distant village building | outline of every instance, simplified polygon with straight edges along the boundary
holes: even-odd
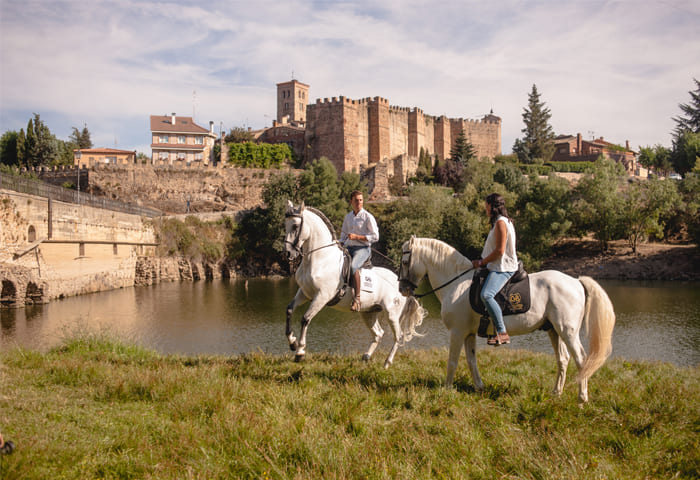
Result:
[[[150,122],[152,141],[151,147],[152,151],[151,162],[155,165],[174,165],[201,166],[208,165],[213,159],[213,148],[216,138],[213,129],[214,122],[209,121],[209,130],[196,124],[191,117],[177,117],[174,112],[170,115],[150,116]]]
[[[74,155],[74,165],[83,168],[98,165],[130,165],[135,164],[136,152],[132,151],[106,148],[93,148],[89,149],[77,149],[73,151]]]
[[[574,162],[581,161],[595,161],[601,154],[617,162],[622,164],[626,171],[630,175],[639,175],[639,168],[636,162],[636,152],[632,151],[629,146],[629,141],[626,141],[624,147],[605,141],[603,137],[589,141],[582,139],[582,135],[579,132],[576,136],[568,135],[560,135],[555,138],[555,150],[552,161]]]

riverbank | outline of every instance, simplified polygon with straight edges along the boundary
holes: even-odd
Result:
[[[661,280],[700,281],[700,250],[696,245],[688,244],[648,243],[638,245],[636,253],[632,253],[628,243],[624,240],[611,242],[608,251],[604,253],[600,251],[599,243],[591,239],[567,239],[554,247],[552,256],[543,262],[542,270],[549,269],[558,270],[573,276],[587,275],[597,279],[616,280]]]
[[[487,390],[476,393],[464,363],[459,368],[454,391],[442,389],[446,350],[400,351],[390,370],[383,370],[380,362],[363,363],[355,356],[312,354],[305,364],[295,364],[289,355],[200,356],[196,357],[164,356],[106,339],[84,337],[45,354],[17,349],[0,353],[0,427],[5,438],[15,441],[16,453],[0,458],[0,475],[3,479],[144,478],[264,478],[509,478],[532,479],[577,478],[694,478],[700,466],[696,406],[700,401],[700,369],[680,368],[668,364],[610,360],[589,382],[590,402],[581,408],[577,405],[575,384],[570,379],[561,398],[548,395],[554,379],[552,356],[508,349],[483,351],[478,359]]]

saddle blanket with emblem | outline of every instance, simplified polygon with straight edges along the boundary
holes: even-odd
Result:
[[[373,293],[376,287],[377,280],[376,273],[371,269],[365,268],[360,269],[361,285],[361,290],[369,293]]]
[[[519,264],[519,269],[511,278],[494,298],[501,308],[504,315],[509,315],[523,313],[527,312],[530,308],[531,303],[529,278],[526,271]],[[482,315],[488,315],[486,309],[481,300],[480,295],[483,284],[488,273],[488,270],[482,269],[474,276],[474,280],[469,290],[470,304],[474,310]]]

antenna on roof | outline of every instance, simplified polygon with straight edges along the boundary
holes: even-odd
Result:
[[[196,94],[196,90],[193,89],[193,113],[192,118],[194,124],[195,118],[195,110]]]

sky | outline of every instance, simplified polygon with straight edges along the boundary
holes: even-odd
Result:
[[[671,147],[672,118],[681,114],[679,103],[689,103],[694,77],[700,80],[700,3],[696,0],[641,0],[437,1],[429,0],[349,1],[255,0],[165,1],[145,0],[0,0],[0,132],[23,129],[36,112],[57,137],[67,141],[74,128],[88,127],[94,146],[134,150],[150,155],[150,115],[193,115],[196,123],[207,128],[212,120],[217,134],[235,127],[264,128],[276,118],[276,84],[294,78],[310,86],[310,100],[343,96],[353,99],[381,96],[397,107],[419,107],[427,115],[477,119],[492,111],[502,119],[502,152],[511,153],[514,140],[523,136],[523,112],[534,84],[551,114],[550,123],[556,135],[581,133],[584,139],[599,138],[622,145],[628,140],[632,149],[658,144]]]

